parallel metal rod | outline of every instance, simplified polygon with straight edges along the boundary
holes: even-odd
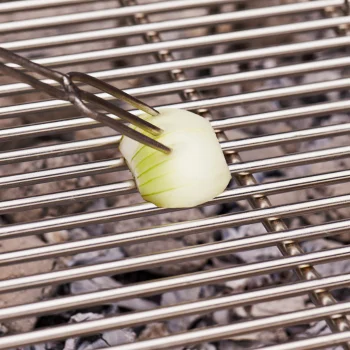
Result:
[[[0,204],[0,214],[27,210],[41,207],[61,205],[73,202],[90,200],[95,198],[112,196],[129,193],[136,191],[136,186],[133,180],[129,180],[123,182],[68,191],[59,192],[36,196],[3,201]],[[298,190],[306,188],[346,182],[350,179],[350,170],[326,173],[287,180],[278,181],[271,183],[248,186],[243,188],[238,188],[226,191],[220,197],[225,197],[229,196],[232,201],[238,201],[246,198],[250,195],[255,195],[263,193],[266,195]]]
[[[346,123],[314,128],[256,137],[252,138],[230,141],[221,142],[221,148],[225,151],[231,150],[238,151],[260,148],[262,148],[294,142],[299,142],[309,140],[339,136],[346,134],[350,131],[350,123]],[[42,158],[48,158],[56,156],[60,156],[90,151],[94,151],[109,148],[117,147],[122,137],[118,136],[110,136],[99,138],[63,143],[50,146],[45,146],[0,153],[0,164],[5,164],[33,159],[39,156]],[[348,103],[350,107],[350,101]]]
[[[316,306],[323,306],[338,303],[329,292],[322,290],[315,290],[310,295],[311,299]],[[337,315],[326,320],[331,330],[335,332],[349,330],[349,321],[342,315]],[[298,242],[288,241],[277,245],[283,255],[290,256],[298,255],[304,253]],[[273,217],[262,221],[268,233],[269,232],[287,230],[286,224],[279,217]],[[318,278],[318,273],[311,264],[297,266],[296,272],[299,278],[308,280]],[[266,196],[260,196],[257,198],[252,196],[249,201],[253,208],[267,208],[272,206],[269,200]],[[256,179],[250,174],[242,174],[236,174],[235,179],[239,185],[244,186],[256,184]],[[224,152],[227,162],[241,163],[242,160],[237,152]],[[195,100],[200,98],[198,91],[192,89],[183,91],[183,98],[190,100]],[[173,72],[172,77],[176,80],[181,80],[185,75],[184,70],[179,70],[177,73]],[[199,113],[208,120],[212,119],[211,113],[203,108]],[[158,41],[159,37],[157,33],[153,34],[149,33],[147,37],[150,42]],[[217,135],[220,141],[228,141],[224,132],[218,132]],[[165,60],[172,60],[172,54],[168,51],[167,55],[158,56]],[[345,349],[350,349],[349,343],[341,344]],[[123,1],[127,4],[133,4],[133,2]],[[142,19],[148,21],[145,15]],[[135,17],[135,21],[138,23],[139,19]]]
[[[231,274],[225,276],[219,275],[213,278],[213,271],[202,273],[195,279],[190,279],[193,274],[179,276],[167,279],[164,278],[159,280],[131,285],[118,288],[83,294],[75,296],[70,296],[4,308],[0,309],[0,320],[7,320],[60,312],[74,308],[75,309],[114,302],[132,298],[136,290],[139,297],[143,297],[168,291],[199,286],[211,282],[223,281],[231,279]],[[175,310],[182,316],[204,312],[208,312],[236,306],[246,305],[270,300],[271,296],[273,300],[304,294],[312,289],[331,288],[338,288],[347,286],[350,282],[350,274],[335,276],[269,288],[232,295],[232,296],[209,299],[175,306],[163,309],[167,310],[166,317],[171,318],[170,311]],[[164,316],[161,309],[157,309],[150,312],[159,319]],[[144,319],[140,315],[139,319],[146,323]],[[169,280],[169,286],[164,282]],[[132,313],[126,318],[133,317]],[[138,312],[133,315],[139,315]]]
[[[157,207],[153,204],[149,203],[142,203],[127,207],[122,207],[80,214],[63,216],[61,217],[5,226],[0,228],[0,239],[14,238],[22,236],[39,234],[56,230],[87,226],[93,224],[110,222],[118,220],[122,220],[131,219],[136,217],[145,216],[169,212],[172,210]],[[236,214],[236,218],[235,225],[240,225],[257,222],[272,217],[280,216],[281,217],[288,217],[317,211],[334,209],[340,207],[348,206],[350,199],[350,195],[343,195],[345,196],[332,197],[325,199],[299,203],[264,209],[259,209],[248,212]],[[224,192],[213,200],[206,203],[205,205],[220,203],[231,201],[231,196],[229,191]]]
[[[309,105],[302,107],[286,109],[282,109],[275,111],[267,112],[259,114],[246,115],[237,117],[211,121],[211,124],[214,129],[226,130],[234,128],[244,127],[254,125],[276,122],[277,121],[287,121],[300,118],[320,116],[340,112],[348,111],[350,107],[350,103],[349,99],[344,101],[339,101],[327,103],[315,104]]]
[[[83,140],[81,141],[75,141],[53,145],[21,149],[13,151],[4,152],[0,152],[0,164],[6,164],[31,160],[41,159],[84,152],[101,150],[109,148],[115,148],[117,153],[118,145],[121,139],[120,135],[112,136],[100,138]]]
[[[252,333],[268,329],[275,328],[286,327],[294,324],[310,322],[314,322],[331,316],[334,314],[349,313],[350,309],[350,303],[342,303],[317,308],[272,316],[260,319],[243,322],[222,326],[207,328],[200,330],[196,330],[185,333],[177,334],[161,338],[157,338],[119,346],[111,347],[110,350],[164,350],[173,347],[205,342],[225,339],[239,335]]]
[[[349,330],[344,332],[333,334],[329,334],[321,336],[313,337],[302,340],[294,341],[288,343],[284,343],[272,346],[264,347],[260,349],[264,350],[317,350],[326,348],[337,345],[341,345],[344,342],[350,342],[350,334]]]
[[[221,142],[221,146],[224,151],[228,150],[241,151],[262,148],[294,142],[308,141],[309,140],[333,137],[343,135],[349,134],[350,130],[350,123],[346,123],[342,124],[338,124],[315,128],[298,130],[289,132],[267,135],[245,139],[228,141]]]
[[[221,148],[225,151],[233,150],[236,151],[245,151],[245,150],[262,148],[294,142],[298,142],[316,139],[320,139],[324,137],[334,137],[348,134],[350,131],[350,123],[345,123],[320,127],[311,129],[306,129],[288,132],[257,137],[239,140],[221,142]],[[38,147],[0,153],[0,164],[5,164],[22,161],[35,158],[40,155],[43,158],[47,158],[66,155],[115,147],[120,142],[121,136],[107,136],[105,137],[80,141],[75,141],[49,146]]]
[[[269,158],[232,165],[229,166],[231,173],[236,174],[242,173],[243,174],[250,172],[254,173],[264,171],[294,166],[329,161],[346,157],[350,156],[350,146],[344,146],[342,147],[338,147],[319,150],[300,153],[292,154],[284,156]]]
[[[0,213],[17,212],[17,211],[28,210],[36,208],[60,205],[74,203],[81,201],[88,201],[93,199],[102,198],[135,192],[136,190],[134,181],[130,180],[128,181],[120,182],[111,184],[85,188],[76,190],[65,191],[30,197],[21,198],[0,202]]]
[[[312,262],[318,264],[339,260],[350,256],[350,247],[343,247],[324,251],[311,253],[263,262],[254,263],[226,269],[213,270],[206,272],[182,276],[182,283],[187,280],[194,284],[205,275],[207,280],[215,280],[219,281],[226,280],[229,274],[231,279],[237,279],[250,276],[281,271],[288,268],[293,268],[299,265]],[[196,335],[204,333],[208,335],[205,339],[201,338],[201,341],[211,340],[213,336],[213,330],[232,329],[243,331],[247,333],[251,332],[256,329],[252,325],[260,327],[264,329],[268,329],[274,326],[283,327],[285,323],[290,324],[307,320],[314,321],[324,317],[332,311],[332,314],[343,313],[350,311],[350,302],[310,309],[251,321],[248,321],[231,325],[204,329],[168,337],[158,338],[151,341],[153,345],[160,341],[167,345],[167,350],[173,343],[168,340],[172,338],[180,339],[182,345],[190,343],[188,336],[190,334],[192,340],[197,339]],[[24,334],[19,337],[15,335],[0,338],[0,349],[12,348],[34,343],[41,343],[50,340],[55,340],[91,334],[123,327],[123,324],[118,324],[119,316],[115,316],[98,320],[49,328]],[[138,348],[139,344],[145,344],[145,342],[126,345],[131,350]],[[134,322],[138,324],[143,323],[143,318],[137,318]],[[170,285],[173,279],[167,279]],[[146,349],[155,349],[156,347],[148,347]],[[134,318],[133,313],[128,316]],[[220,332],[221,340],[223,336],[222,332]],[[188,277],[193,277],[192,281]],[[268,321],[273,319],[275,322]],[[280,320],[277,324],[276,319]],[[2,284],[8,281],[0,282]],[[120,348],[124,348],[123,344]]]
[[[0,254],[0,266],[12,264],[16,264],[30,261],[47,259],[53,257],[77,254],[82,252],[98,250],[119,246],[134,244],[138,244],[164,238],[175,237],[230,227],[236,220],[236,214],[202,219],[142,230],[110,235],[78,241],[33,248],[22,250],[9,252]],[[236,251],[240,251],[246,249],[256,249],[280,243],[284,240],[292,240],[301,241],[311,239],[315,239],[323,235],[324,237],[336,235],[345,232],[349,229],[350,223],[349,219],[343,221],[333,222],[317,226],[308,226],[304,228],[286,231],[278,232],[237,240],[204,245],[197,247],[189,247],[182,250],[178,250],[154,256],[153,261],[163,261],[163,263],[170,263],[176,260],[177,262],[212,256],[224,255]],[[131,265],[133,260],[129,260]]]
[[[154,108],[171,107],[185,109],[216,108],[225,106],[258,101],[260,102],[273,99],[277,99],[290,98],[294,96],[313,94],[340,89],[347,89],[350,85],[350,78],[344,78],[325,82],[313,83],[296,86],[266,90],[237,95],[227,96],[204,100],[200,100],[185,102],[166,106],[158,106]],[[56,100],[50,100],[48,101],[36,102],[14,106],[4,107],[0,108],[0,118],[20,117],[29,113],[44,112],[70,106],[69,102]],[[175,91],[181,89],[181,86],[186,86],[186,81],[182,84],[175,82],[156,86],[156,88],[152,87],[147,87],[131,89],[126,89],[125,92],[133,96],[145,96],[154,95],[171,91],[175,87]],[[95,96],[108,100],[115,99],[108,94],[102,93]],[[137,111],[134,111],[133,114],[141,114]],[[193,83],[199,85],[199,80]]]
[[[126,169],[125,161],[121,158],[110,160],[86,163],[82,164],[44,170],[28,173],[11,175],[0,177],[0,187],[27,185],[61,180],[69,178],[88,176],[120,170]]]
[[[125,164],[122,158],[112,160],[95,162],[91,163],[64,167],[39,171],[23,174],[17,174],[0,177],[0,187],[4,188],[16,186],[21,186],[45,182],[56,181],[68,178],[86,176],[125,169]],[[305,164],[316,163],[322,161],[328,161],[348,157],[350,154],[350,146],[339,147],[326,149],[270,158],[238,164],[234,164],[228,165],[232,174],[251,172],[256,172],[269,170]],[[11,163],[11,161],[6,163]]]
[[[57,7],[61,6],[74,5],[91,2],[96,0],[48,0],[44,1],[40,0],[23,0],[21,1],[5,2],[0,4],[0,13],[5,13],[19,11],[25,11],[41,9],[52,7]]]
[[[110,196],[127,193],[136,189],[134,182],[132,180],[113,184],[63,192],[51,194],[5,201],[0,202],[0,214],[8,212],[19,211],[38,207],[59,205],[73,201],[82,200],[89,200],[93,198],[105,196]],[[231,190],[227,190],[223,196],[230,196],[231,200],[241,200],[248,196],[262,193],[266,194],[275,194],[286,191],[292,191],[302,189],[311,186],[318,186],[346,182],[350,179],[350,171],[344,171],[334,172],[315,175],[288,180],[277,181],[273,183],[262,184],[249,186],[245,188],[239,188]]]
[[[293,34],[310,31],[315,31],[349,24],[350,20],[349,16],[317,20],[310,22],[297,23],[298,25],[292,24],[256,29],[206,36],[197,37],[170,41],[153,43],[149,44],[87,52],[68,55],[51,57],[35,60],[34,62],[50,67],[54,67],[99,61],[113,59],[120,57],[136,56],[141,55],[155,53],[164,50],[183,50],[212,45],[230,43],[248,40],[255,40],[271,36],[280,35]],[[18,68],[15,64],[10,66]],[[19,22],[10,22],[14,24]],[[1,23],[0,25],[0,33],[1,31]]]
[[[211,125],[216,129],[224,130],[252,125],[302,118],[320,116],[350,110],[350,101],[341,101],[317,104],[308,106],[281,110],[263,113],[223,119],[211,121]],[[102,125],[96,121],[90,118],[72,118],[74,119],[61,120],[52,122],[38,123],[0,130],[0,142],[11,141],[18,139],[22,139],[26,137],[36,137],[44,135],[50,135],[58,133],[77,131],[77,130],[101,127]],[[0,157],[1,160],[1,152]]]
[[[105,81],[118,79],[129,78],[153,74],[181,68],[183,69],[192,68],[206,67],[251,60],[261,58],[289,55],[292,51],[294,55],[321,50],[325,50],[350,45],[350,36],[326,39],[278,46],[237,52],[208,56],[192,58],[185,60],[181,60],[166,62],[161,62],[152,64],[95,72],[89,74],[92,76]],[[0,96],[4,96],[11,95],[15,93],[33,91],[32,87],[22,83],[14,83],[0,86]],[[59,84],[53,80],[42,80],[44,82],[55,86]]]
[[[206,0],[200,1],[184,0],[170,2],[166,1],[157,3],[133,6],[128,8],[112,8],[94,11],[76,13],[50,17],[38,18],[20,21],[10,22],[0,24],[0,33],[5,33],[19,31],[25,31],[35,29],[40,29],[60,26],[65,25],[72,25],[82,23],[112,19],[122,18],[133,15],[138,12],[151,13],[156,13],[186,9],[221,4],[232,2],[232,0]]]
[[[230,12],[204,16],[159,22],[154,22],[130,26],[91,31],[78,33],[53,36],[11,42],[2,44],[3,48],[16,51],[51,47],[56,46],[110,39],[120,37],[143,34],[150,31],[167,31],[187,29],[196,27],[205,26],[216,25],[224,23],[233,23],[237,21],[252,20],[252,19],[283,15],[288,15],[296,13],[305,13],[309,11],[322,10],[329,6],[344,6],[343,0],[327,0],[325,1],[319,1],[268,7],[243,11]]]
[[[171,252],[160,253],[153,255],[149,255],[109,262],[77,267],[45,273],[10,279],[0,281],[0,293],[5,293],[48,285],[52,285],[101,276],[108,275],[114,275],[129,272],[148,269],[157,266],[164,265],[161,259],[168,256],[167,264],[175,261],[169,256],[177,251]],[[295,256],[286,257],[255,263],[246,264],[224,269],[216,269],[209,272],[217,275],[218,280],[222,280],[222,277],[230,274],[231,279],[245,278],[263,274],[268,274],[297,266],[296,264],[320,264],[347,259],[350,255],[350,246],[324,250],[318,252],[306,253]],[[205,246],[199,246],[198,249],[205,249]],[[182,277],[188,279],[188,274]],[[199,277],[194,279],[200,278],[201,273],[197,273]],[[220,255],[219,249],[216,254]],[[180,251],[187,251],[185,248]],[[181,259],[176,260],[181,262]]]
[[[336,303],[336,300],[326,291],[314,291],[310,296],[315,305],[319,305],[322,306]],[[303,251],[297,242],[284,242],[277,246],[283,255],[290,255],[303,254]],[[336,332],[340,330],[343,331],[349,328],[349,321],[343,316],[341,315],[336,318],[327,319],[327,322],[331,329]],[[281,219],[275,217],[264,220],[263,223],[268,232],[278,231],[287,229],[287,227]],[[310,265],[299,266],[296,270],[298,276],[302,279],[313,279],[318,277],[317,271]],[[257,198],[251,197],[249,201],[253,208],[262,208],[271,207],[271,204],[266,196],[260,196]],[[235,178],[238,184],[244,186],[257,183],[255,179],[251,174],[236,174]],[[182,95],[186,100],[196,100],[201,98],[197,90],[191,89],[193,90],[185,90]],[[238,153],[230,151],[231,152],[224,152],[227,162],[241,163],[242,161]],[[186,76],[183,70],[180,69],[172,74],[173,79],[177,80],[181,80]],[[209,120],[213,118],[208,110],[202,109],[197,111],[204,117]],[[147,34],[148,41],[153,42],[159,41],[159,36],[156,34]],[[227,138],[224,132],[218,132],[217,135],[220,141],[227,141]],[[173,58],[170,52],[165,55],[158,55],[164,60],[172,60]],[[350,345],[345,343],[343,348],[350,349]],[[145,15],[143,19],[147,21],[147,17]],[[130,3],[126,0],[125,0],[125,3]]]

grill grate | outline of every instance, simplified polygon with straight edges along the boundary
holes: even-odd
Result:
[[[130,79],[149,82],[145,86],[125,88],[129,94],[179,108],[190,109],[210,120],[216,130],[232,174],[239,187],[230,188],[205,206],[248,200],[253,209],[159,226],[66,242],[14,250],[0,254],[1,267],[110,248],[150,242],[261,222],[268,233],[232,240],[214,242],[90,265],[57,269],[37,274],[24,274],[0,281],[0,293],[9,293],[102,276],[118,275],[166,265],[277,246],[283,255],[278,258],[151,280],[116,288],[25,303],[19,302],[0,309],[0,322],[80,309],[138,297],[158,295],[166,292],[286,271],[294,269],[300,281],[159,308],[112,316],[97,320],[42,329],[0,337],[0,349],[9,349],[55,340],[100,333],[104,331],[147,324],[162,320],[234,308],[308,294],[316,307],[160,337],[112,347],[117,350],[167,349],[237,337],[244,334],[324,320],[334,333],[263,348],[271,350],[328,348],[337,345],[350,350],[349,321],[345,315],[350,312],[350,302],[338,303],[330,291],[349,286],[350,274],[323,276],[312,266],[348,259],[350,252],[348,245],[320,251],[304,252],[301,242],[348,233],[350,226],[349,218],[301,227],[289,227],[283,220],[346,207],[350,202],[350,193],[274,206],[267,197],[316,187],[345,183],[349,180],[350,170],[346,169],[278,180],[260,184],[252,174],[348,158],[350,146],[342,145],[268,157],[268,152],[243,161],[239,152],[262,150],[266,148],[347,135],[350,129],[350,122],[314,126],[238,139],[230,137],[232,130],[320,117],[349,111],[350,103],[348,97],[325,102],[230,117],[219,118],[224,109],[349,90],[350,79],[346,73],[334,80],[312,81],[305,84],[266,89],[256,88],[225,96],[216,93],[222,87],[240,84],[245,87],[250,84],[329,71],[346,71],[350,64],[349,52],[344,49],[341,58],[331,54],[337,49],[349,48],[350,41],[349,30],[350,20],[344,0],[319,0],[237,11],[245,1],[210,0],[192,1],[184,0],[138,4],[133,0],[122,0],[118,8],[113,1],[105,1],[111,8],[98,9],[92,0],[53,0],[44,2],[29,0],[0,3],[0,12],[5,20],[0,25],[0,31],[5,37],[2,47],[36,58],[35,52],[44,52],[47,57],[34,59],[37,63],[67,71],[77,65],[97,78],[126,85]],[[22,148],[10,147],[0,153],[0,164],[4,167],[23,162],[22,173],[7,173],[0,177],[0,187],[5,192],[17,187],[57,182],[73,178],[115,173],[126,169],[122,158],[98,159],[83,163],[26,171],[25,162],[113,149],[120,140],[120,135],[106,135],[101,137]],[[13,98],[12,102],[0,107],[0,119],[10,121],[28,118],[32,123],[0,129],[0,141],[6,143],[96,129],[101,124],[88,118],[74,115],[66,102],[49,100],[35,94],[30,86],[3,79],[0,94],[2,99]],[[0,226],[0,239],[16,239],[122,220],[137,219],[171,212],[148,203],[130,202],[130,205],[14,223]],[[50,193],[36,193],[20,198],[3,199],[0,203],[0,215],[6,215],[41,208],[48,208],[122,195],[127,198],[136,191],[133,180],[128,180]],[[191,70],[211,69],[229,64],[243,65],[257,60],[311,54],[324,51],[332,53],[325,59],[309,62],[294,62],[275,67],[209,76],[192,76]],[[233,25],[258,20],[268,20],[272,17],[292,19],[285,23],[258,28],[237,30]],[[208,9],[208,15],[153,22],[152,16],[178,10],[178,18],[193,10]],[[115,68],[115,59],[136,60],[142,56],[138,65]],[[83,45],[93,45],[102,40],[111,41],[111,47],[88,51]],[[234,45],[234,51],[214,54],[204,49]],[[52,16],[52,9],[73,7],[76,12]],[[324,32],[329,34],[312,41],[303,39],[303,34]],[[116,47],[115,40],[137,39],[136,44]],[[174,40],[162,39],[165,32],[184,34]],[[191,28],[207,28],[207,35],[192,35]],[[46,36],[41,31],[59,27],[59,34]],[[293,18],[299,14],[310,19],[293,24]],[[71,34],[67,28],[73,25],[82,25],[81,30]],[[229,32],[219,33],[220,25],[231,25]],[[18,14],[14,21],[6,22],[6,15]],[[109,20],[107,28],[100,29],[97,24]],[[87,29],[83,25],[95,23],[98,29]],[[121,26],[126,17],[133,23],[129,26]],[[97,94],[103,99],[113,99],[108,94]],[[225,12],[227,4],[237,9]],[[28,30],[28,39],[18,40]],[[160,77],[154,85],[150,76]],[[49,120],[49,113],[60,117]],[[27,10],[33,18],[24,18]],[[251,41],[253,48],[243,49]]]

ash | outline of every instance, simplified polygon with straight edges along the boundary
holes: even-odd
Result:
[[[89,350],[106,348],[211,326],[228,324],[313,307],[308,295],[259,304],[222,310],[202,315],[196,315],[106,332],[89,337],[70,338],[66,340],[24,347],[23,350]],[[248,278],[181,290],[167,292],[161,295],[118,301],[79,310],[71,310],[63,313],[13,322],[5,322],[0,328],[0,335],[24,332],[44,327],[95,320],[105,317],[152,309],[207,298],[239,293],[298,280],[293,271],[284,272]],[[217,257],[155,267],[150,269],[117,275],[76,281],[47,290],[43,289],[33,293],[25,291],[20,292],[21,303],[38,301],[43,299],[88,293],[176,275],[274,259],[282,256],[277,247],[268,247]],[[214,232],[83,253],[50,261],[48,270],[94,264],[218,241],[233,240],[266,233],[262,223],[224,229]],[[249,204],[242,202],[210,206],[154,216],[49,233],[39,237],[25,239],[20,243],[22,248],[89,238],[107,234],[133,231],[149,227],[248,210]],[[230,339],[188,347],[181,347],[173,350],[239,350],[256,349],[266,346],[329,333],[328,325],[324,321],[234,337]],[[137,193],[60,207],[36,209],[29,212],[8,214],[2,217],[3,224],[24,222],[62,215],[130,205],[142,201]],[[202,95],[208,98],[309,83],[340,78],[349,73],[344,70],[338,70],[221,87],[202,91]],[[344,51],[340,50],[279,58],[268,58],[240,64],[223,65],[206,69],[195,69],[188,72],[188,78],[194,78],[270,68],[288,64],[314,61],[344,55]],[[130,179],[129,172],[118,172],[70,180],[3,191],[0,195],[0,200],[5,200],[115,182]],[[335,101],[349,97],[349,92],[341,91],[305,97],[236,106],[213,111],[215,118],[225,118],[308,105],[317,102]],[[267,134],[271,134],[350,121],[349,114],[344,113],[318,118],[308,118],[226,131],[229,139],[238,139]],[[115,157],[115,150],[108,150],[8,166],[1,170],[2,175],[21,172],[28,172],[66,165]],[[348,144],[348,135],[315,141],[296,143],[262,149],[258,155],[256,151],[241,152],[244,161],[260,158],[274,157],[288,153],[302,152]],[[348,193],[347,185],[339,185],[315,188],[269,197],[274,205],[281,205]],[[93,138],[114,134],[107,128],[98,128],[44,138],[20,140],[14,144],[4,144],[4,149],[38,146],[68,140]],[[210,29],[213,33],[217,33],[290,23],[320,18],[320,14],[312,14],[256,20],[236,25],[220,25]],[[320,163],[256,174],[256,178],[261,183],[321,173],[325,165]],[[291,228],[317,224],[350,217],[350,208],[341,208],[325,213],[319,213],[286,220]],[[255,48],[256,42],[230,45],[220,45],[214,48],[193,50],[175,53],[176,59],[205,55],[217,54]],[[332,238],[303,242],[302,247],[307,252],[317,251],[339,247],[350,242],[350,232]],[[350,272],[350,261],[341,261],[315,267],[323,277]],[[250,0],[242,5],[225,5],[220,9],[230,11],[236,6],[238,10],[296,2],[287,0],[260,1]],[[150,77],[123,81],[123,88],[151,84],[158,84],[170,80],[164,73]],[[332,31],[325,30],[315,34],[301,34],[291,36],[280,44],[327,38],[335,35]],[[173,32],[162,34],[162,38],[168,40],[209,34],[208,29],[192,29],[177,33]],[[13,127],[25,123],[42,121],[38,115],[22,119],[0,120],[0,127]],[[140,43],[139,37],[98,44],[93,50]],[[328,171],[347,169],[350,165],[350,160],[334,160],[327,163]],[[179,96],[164,96],[152,98],[152,105],[179,102]],[[349,288],[343,288],[332,292],[338,301],[350,300]],[[119,67],[127,63],[122,60],[112,63],[103,63],[98,70]],[[134,58],[131,63],[137,65],[154,62],[154,58]],[[279,44],[278,38],[269,38],[258,44],[262,47]],[[29,273],[43,272],[42,262],[33,262]],[[187,16],[207,15],[210,10],[187,10]],[[0,305],[13,305],[13,300],[7,295],[0,297]],[[155,21],[172,18],[172,13],[150,16]],[[82,71],[96,71],[96,64],[80,66]],[[102,2],[94,2],[87,10],[103,8]],[[17,96],[6,102],[16,104],[26,102]],[[80,30],[90,30],[96,28],[84,23]],[[58,35],[53,28],[42,34]],[[14,273],[5,269],[4,278]],[[10,34],[6,40],[15,40],[15,34]],[[108,1],[110,7],[116,6],[117,2]],[[107,23],[106,27],[116,25],[116,21]],[[45,57],[47,52],[41,52],[39,57]],[[52,119],[62,117],[53,114]],[[51,50],[50,55],[58,54]]]

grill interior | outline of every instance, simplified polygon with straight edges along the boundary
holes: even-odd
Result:
[[[168,1],[25,0],[0,3],[0,21],[1,45],[37,62],[64,72],[81,71],[111,83],[155,107],[170,106],[191,110],[210,120],[216,130],[233,177],[230,187],[219,197],[199,208],[173,211],[158,208],[142,201],[117,149],[120,136],[93,120],[79,115],[67,102],[52,100],[28,86],[4,76],[0,76],[0,165],[0,239],[0,320],[1,326],[0,349],[53,349],[76,350],[110,348],[117,350],[174,349],[219,350],[263,349],[276,350],[309,349],[350,349],[350,324],[346,315],[350,312],[350,246],[350,192],[347,184],[350,177],[349,65],[350,23],[349,8],[343,0],[289,1],[176,0]],[[98,94],[102,98],[115,101],[108,94]]]

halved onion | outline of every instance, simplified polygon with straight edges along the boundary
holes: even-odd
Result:
[[[140,116],[165,131],[159,136],[154,136],[135,127],[137,131],[141,132],[171,148],[172,152],[168,155],[144,145],[127,137],[123,136],[120,145],[120,150],[126,161],[135,179],[139,192],[146,201],[153,203],[159,207],[170,208],[183,208],[196,206],[206,202],[224,191],[230,180],[231,176],[221,148],[214,131],[209,122],[203,118],[193,113],[184,110],[159,108],[160,114],[154,117],[146,114]]]

